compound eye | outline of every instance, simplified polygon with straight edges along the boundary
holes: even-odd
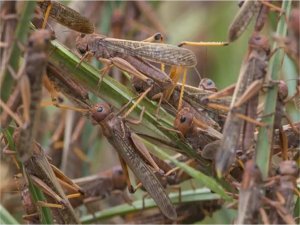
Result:
[[[29,47],[33,47],[34,43],[32,40],[29,40],[28,45]]]
[[[261,40],[261,37],[260,36],[256,36],[255,39],[257,41]]]
[[[180,122],[183,123],[186,121],[186,117],[185,116],[181,116],[180,118]]]
[[[213,85],[213,84],[212,80],[208,80],[207,83],[209,86]]]
[[[83,54],[81,55],[85,54],[86,50],[81,48],[77,49],[79,50],[80,54]]]
[[[104,111],[102,110],[104,110],[102,106],[101,106],[97,108],[97,112],[101,112],[100,113]]]

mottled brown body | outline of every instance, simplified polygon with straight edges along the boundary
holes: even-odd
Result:
[[[299,176],[299,169],[295,161],[289,160],[285,160],[287,161],[282,161],[279,166],[279,172],[280,176],[279,183],[278,191],[283,197],[285,201],[284,206],[289,214],[293,216],[295,204],[294,195],[294,189],[297,188],[296,181]],[[284,221],[279,222],[284,224]]]
[[[241,68],[238,81],[232,98],[231,109],[228,114],[226,120],[223,131],[223,137],[216,157],[216,166],[218,173],[224,173],[234,161],[237,149],[247,150],[253,141],[255,125],[245,121],[236,116],[237,113],[246,115],[252,118],[256,118],[256,113],[258,102],[258,92],[246,101],[236,106],[238,102],[242,102],[248,87],[256,81],[260,81],[260,85],[262,86],[266,70],[269,52],[269,46],[268,41],[265,37],[255,34],[249,39],[249,51]]]
[[[195,117],[195,115],[191,109],[186,107],[181,109],[178,113],[174,122],[174,127],[181,132],[182,135],[184,136],[188,143],[190,143],[195,150],[199,151],[203,150],[206,145],[211,143],[222,138],[222,134],[208,125],[204,122]]]
[[[101,103],[94,106],[91,111],[93,119],[101,125],[103,133],[111,144],[112,144],[120,156],[126,163],[136,176],[141,182],[144,187],[149,194],[154,200],[165,216],[173,220],[177,217],[175,209],[172,204],[159,180],[157,178],[150,167],[144,162],[143,158],[139,155],[135,145],[134,144],[131,137],[132,133],[129,128],[124,122],[122,118],[112,113],[110,107],[105,103]]]
[[[259,169],[253,160],[251,160],[246,163],[242,182],[239,194],[238,216],[236,224],[250,224],[259,223],[258,218],[258,212],[261,205],[262,189],[261,191],[262,185],[262,179],[261,174]]]
[[[84,17],[74,10],[56,1],[52,1],[44,0],[46,1],[41,0],[43,1],[38,1],[38,5],[42,10],[44,14],[45,14],[48,7],[51,7],[49,16],[53,19],[57,21],[59,23],[73,30],[83,33],[88,33],[86,34],[93,33],[94,31],[94,27],[92,23],[86,18]]]
[[[51,37],[50,32],[46,30],[38,30],[31,35],[29,39],[28,45],[28,49],[25,56],[25,73],[21,79],[28,79],[29,83],[30,94],[29,99],[29,119],[24,126],[20,131],[20,138],[17,144],[18,153],[22,161],[23,160],[27,160],[31,156],[29,152],[32,147],[33,142],[35,133],[34,128],[34,122],[36,118],[40,104],[42,96],[42,81],[43,77],[46,72],[47,60],[47,50],[50,43]]]
[[[92,34],[90,35],[84,35],[78,36],[76,42],[76,46],[80,53],[83,54],[89,51],[97,58],[106,58],[106,59],[114,57],[118,54],[130,55],[136,57],[153,62],[159,63],[163,63],[167,65],[171,65],[189,67],[194,67],[197,63],[194,53],[187,49],[181,48],[173,45],[158,43],[151,43],[147,42],[126,40],[110,38],[97,34]]]
[[[74,211],[65,195],[63,190],[58,181],[44,152],[41,147],[38,143],[34,143],[33,152],[32,157],[23,163],[25,169],[27,174],[38,178],[44,182],[47,186],[51,190],[57,194],[61,199],[60,201],[49,196],[46,197],[50,202],[64,205],[62,209],[52,209],[53,217],[55,223],[78,223],[79,221]]]
[[[71,199],[71,203],[73,207],[77,207],[83,203],[83,201],[87,201],[95,199],[103,199],[108,196],[112,194],[112,192],[118,190],[123,191],[126,187],[126,179],[121,167],[120,166],[116,166],[111,169],[97,174],[71,180],[79,186],[80,186],[84,194],[80,199]]]
[[[27,185],[24,184],[23,188],[22,186],[21,194],[22,202],[26,215],[23,216],[23,219],[31,224],[40,224],[41,222],[39,216],[37,212],[37,208],[32,198]]]
[[[258,13],[262,5],[262,3],[258,0],[247,0],[249,1],[244,1],[244,2],[238,13],[233,20],[229,28],[228,37],[229,41],[231,42],[235,40],[245,31],[254,15]]]
[[[78,105],[82,108],[88,108],[90,104],[89,99],[88,92],[81,86],[77,83],[61,70],[49,63],[47,67],[47,76],[52,83],[55,89],[57,90],[66,96],[73,102]]]
[[[288,23],[288,37],[286,47],[287,52],[290,56],[295,62],[298,68],[298,73],[300,70],[300,46],[299,42],[300,34],[300,10],[295,8],[291,12]]]

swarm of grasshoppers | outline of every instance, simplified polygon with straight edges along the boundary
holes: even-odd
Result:
[[[299,110],[299,77],[285,78],[286,59],[299,72],[299,14],[298,4],[285,1],[279,3],[265,0],[243,1],[235,9],[238,13],[228,25],[228,40],[221,42],[207,42],[181,41],[170,45],[166,29],[151,2],[92,2],[70,5],[54,1],[33,2],[3,2],[1,12],[4,22],[1,28],[1,101],[1,163],[8,167],[12,177],[0,189],[4,196],[1,203],[14,216],[19,210],[23,214],[19,222],[38,223],[97,223],[109,218],[109,223],[195,223],[206,219],[219,211],[233,210],[237,216],[232,216],[231,222],[240,224],[259,223],[281,223],[294,224],[300,220],[296,213],[299,200],[299,146],[300,122],[291,110]],[[244,57],[235,84],[218,89],[219,83],[199,72],[200,61],[195,46],[218,46],[228,54],[231,48],[238,48],[238,42],[243,38],[247,39]],[[107,12],[110,7],[114,9],[111,13],[111,33],[105,33],[98,20],[99,12]],[[277,35],[271,35],[270,17],[277,17]],[[67,30],[65,37],[60,40],[61,29]],[[256,23],[252,29],[251,20]],[[190,78],[195,80],[188,85]]]

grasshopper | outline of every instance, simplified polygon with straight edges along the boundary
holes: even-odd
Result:
[[[227,116],[223,131],[223,137],[216,157],[216,169],[219,176],[224,173],[235,159],[236,151],[240,146],[242,150],[247,150],[252,143],[254,136],[254,125],[253,120],[255,121],[258,102],[258,92],[262,87],[265,75],[270,51],[268,41],[265,37],[255,34],[249,39],[249,50],[240,71],[239,78],[235,88],[230,107],[230,110]],[[246,115],[250,118],[254,118],[250,121],[243,121],[239,115]],[[245,136],[241,139],[241,132]],[[240,144],[240,140],[242,140],[242,144]]]
[[[149,194],[154,200],[164,215],[172,220],[175,220],[177,216],[175,210],[162,185],[150,167],[145,163],[143,159],[138,152],[145,152],[140,147],[144,145],[138,141],[133,132],[132,133],[122,117],[111,112],[110,106],[106,103],[100,103],[93,106],[91,110],[91,115],[94,120],[101,125],[104,134],[108,140],[114,147],[120,156],[121,164],[125,169],[127,164],[141,182]],[[127,185],[130,187],[132,185]]]
[[[246,0],[248,1],[244,1],[238,13],[233,20],[229,28],[228,36],[229,42],[235,41],[245,31],[251,21],[253,17],[257,15],[257,17],[255,25],[255,32],[257,32],[261,31],[267,18],[268,13],[270,8],[271,9],[275,10],[282,13],[282,10],[276,6],[271,4],[268,0]]]
[[[86,18],[84,17],[74,10],[56,1],[42,0],[38,1],[37,0],[38,5],[45,15],[43,27],[44,28],[47,21],[48,17],[49,16],[56,21],[61,24],[73,30],[83,33],[88,33],[86,34],[93,33],[94,31],[94,27],[92,23]]]
[[[258,211],[261,206],[262,190],[262,177],[259,169],[253,160],[246,161],[246,163],[240,190],[239,195],[238,213],[238,217],[236,223],[239,224],[244,224],[257,223],[257,215]]]
[[[210,160],[213,164],[215,160],[215,155],[219,146],[222,135],[219,131],[210,126],[204,121],[196,117],[194,112],[189,107],[184,107],[178,112],[174,122],[174,128],[180,132],[179,135],[187,141],[197,152],[203,159]]]
[[[59,223],[60,222],[78,223],[78,220],[71,206],[63,192],[45,155],[39,144],[35,142],[35,127],[42,94],[42,79],[46,71],[47,61],[47,52],[51,37],[49,31],[45,30],[38,30],[31,35],[29,39],[27,52],[25,58],[25,74],[21,78],[21,85],[23,96],[24,112],[25,122],[19,128],[15,135],[16,150],[20,159],[24,166],[24,173],[34,184],[38,186],[57,203],[64,209],[62,211],[56,210],[57,211],[56,215]]]
[[[146,62],[147,61],[164,64],[171,66],[190,68],[195,67],[197,63],[195,54],[189,50],[172,45],[160,43],[152,43],[147,39],[144,41],[134,41],[110,38],[96,34],[90,35],[82,35],[77,38],[76,42],[76,46],[78,50],[83,56],[92,55],[104,63],[114,65],[120,69],[129,73],[143,81],[148,82],[148,85],[153,85],[153,81],[158,81],[157,86],[163,86],[165,92],[167,86],[167,90],[171,93],[174,86],[168,76]],[[184,86],[182,86],[182,93],[184,89]],[[104,71],[108,70],[104,67]],[[186,69],[184,75],[186,77]],[[151,75],[148,78],[147,75]]]
[[[112,59],[120,54],[121,55],[128,55],[136,57],[153,62],[169,65],[189,67],[194,67],[197,63],[195,55],[190,50],[182,48],[172,45],[160,43],[154,43],[139,41],[124,40],[122,39],[109,38],[98,34],[86,35],[83,34],[77,37],[76,44],[78,50],[81,54],[85,54],[89,52],[98,59]]]
[[[85,195],[78,199],[73,199],[70,201],[73,207],[77,207],[83,203],[87,203],[95,200],[102,199],[116,191],[123,191],[126,186],[126,178],[120,166],[116,166],[112,168],[112,169],[98,173],[99,174],[92,175],[85,177],[74,179],[72,181],[79,186],[80,186]]]

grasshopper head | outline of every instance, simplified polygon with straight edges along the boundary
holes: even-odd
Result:
[[[50,31],[43,29],[39,30],[38,30],[34,32],[33,32],[29,39],[28,43],[28,47],[33,50],[36,51],[41,51],[43,52],[47,50],[50,44],[50,42],[53,38],[50,32]]]
[[[186,133],[191,129],[192,129],[193,124],[193,120],[194,116],[190,111],[191,110],[187,107],[184,107],[178,112],[174,122],[174,127],[178,130],[185,136]]]
[[[212,82],[212,80],[207,78],[203,78],[203,80],[202,78],[199,84],[199,88],[203,88],[205,90],[216,92],[217,92],[217,89],[215,84],[213,80]]]
[[[267,37],[262,35],[258,33],[254,33],[249,40],[248,44],[249,44],[250,49],[254,49],[263,51],[267,53],[268,55],[270,52],[270,46],[269,41]]]
[[[83,55],[88,51],[89,51],[88,45],[89,39],[89,35],[81,34],[76,38],[76,47],[78,51],[81,55]]]
[[[111,108],[107,103],[103,102],[104,103],[99,103],[94,105],[91,110],[91,115],[94,120],[99,123],[100,122],[104,120],[111,112]]]

